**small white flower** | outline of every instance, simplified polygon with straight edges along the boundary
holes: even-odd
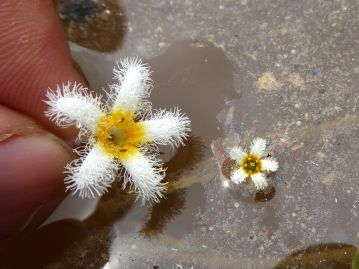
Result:
[[[239,147],[235,147],[230,150],[230,158],[236,161],[236,168],[231,174],[231,179],[234,183],[238,184],[244,182],[247,177],[250,177],[254,184],[257,190],[261,190],[267,187],[268,185],[264,172],[275,172],[278,168],[278,162],[274,159],[270,157],[264,157],[264,153],[266,146],[265,140],[260,138],[256,138],[252,143],[249,152],[245,152]]]
[[[177,146],[185,141],[190,130],[190,120],[177,107],[171,111],[160,110],[151,114],[151,103],[145,100],[149,96],[152,85],[149,68],[137,59],[124,59],[114,70],[116,84],[111,86],[111,90],[108,94],[107,104],[101,105],[101,96],[91,94],[80,84],[58,86],[56,91],[48,90],[46,103],[50,106],[45,114],[63,128],[73,124],[80,128],[80,136],[88,136],[88,144],[83,149],[77,149],[80,159],[75,160],[66,166],[66,178],[67,188],[83,197],[90,197],[99,196],[106,192],[118,173],[118,170],[124,168],[124,188],[128,183],[132,190],[138,193],[142,197],[142,201],[158,202],[166,186],[161,182],[165,174],[160,161],[156,159],[157,151],[156,144]]]

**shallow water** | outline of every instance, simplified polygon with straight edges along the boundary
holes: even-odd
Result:
[[[93,207],[82,201],[83,207],[78,205],[79,199],[70,198],[68,203],[52,216],[48,222],[53,222],[40,228],[35,234],[28,237],[19,239],[15,244],[25,246],[15,255],[25,257],[16,263],[13,268],[23,268],[25,262],[31,268],[37,268],[53,261],[61,261],[71,248],[84,242],[89,241],[95,230],[110,234],[111,226],[116,223],[117,228],[121,234],[137,232],[147,237],[152,237],[159,234],[179,240],[192,229],[194,215],[198,210],[204,211],[205,204],[204,191],[200,182],[209,178],[202,179],[199,175],[186,186],[171,184],[190,174],[193,167],[210,156],[211,151],[207,145],[215,138],[223,134],[218,121],[212,121],[223,107],[223,100],[236,96],[228,82],[231,81],[232,67],[222,51],[210,45],[204,45],[200,48],[193,47],[189,41],[181,41],[174,44],[165,54],[148,61],[153,72],[154,88],[150,99],[153,103],[154,108],[171,108],[178,106],[191,118],[192,126],[192,133],[185,145],[174,151],[167,147],[160,147],[161,156],[167,169],[165,181],[170,182],[169,192],[161,202],[152,206],[142,207],[134,201],[135,197],[120,190],[119,184],[112,188],[109,193],[99,200],[91,215],[84,220],[81,211],[92,211],[86,208]],[[205,95],[206,106],[198,105]],[[49,242],[56,242],[55,246],[49,247]],[[105,248],[108,252],[109,238]],[[220,65],[221,72],[216,71]],[[71,208],[76,206],[76,212]],[[114,64],[109,61],[108,65]]]
[[[151,66],[154,89],[151,96],[154,108],[168,108],[179,106],[192,120],[192,134],[187,144],[175,151],[161,146],[161,157],[166,162],[169,188],[166,198],[156,205],[143,207],[135,201],[135,197],[122,191],[118,182],[99,202],[70,199],[34,234],[29,231],[7,245],[7,251],[2,253],[2,260],[16,268],[101,268],[108,262],[108,268],[217,268],[291,268],[319,268],[334,269],[349,268],[359,239],[358,210],[358,125],[358,62],[355,44],[359,31],[356,16],[359,6],[355,1],[286,2],[282,1],[230,1],[219,4],[215,1],[121,1],[126,30],[113,39],[116,52],[112,54],[102,54],[71,44],[73,57],[83,70],[92,88],[99,90],[111,82],[112,70],[115,61],[126,56],[139,55]],[[280,169],[269,177],[271,188],[261,192],[256,192],[251,184],[236,186],[228,182],[228,157],[227,148],[238,144],[246,148],[257,135],[269,141],[268,152],[279,161]]]

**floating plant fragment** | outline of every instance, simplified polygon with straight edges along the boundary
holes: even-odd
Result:
[[[58,86],[56,91],[48,90],[46,103],[50,106],[45,114],[63,128],[73,124],[80,128],[80,137],[88,136],[88,143],[84,148],[76,150],[80,157],[66,166],[66,176],[67,190],[72,190],[74,194],[78,193],[82,198],[99,196],[105,193],[115,178],[119,169],[124,169],[123,187],[129,184],[132,191],[137,192],[143,201],[158,202],[166,186],[161,182],[165,175],[165,170],[161,167],[161,163],[156,157],[158,153],[156,144],[177,146],[184,143],[190,130],[190,119],[177,108],[170,111],[160,110],[151,113],[151,103],[145,99],[149,97],[152,86],[149,67],[136,58],[131,60],[126,58],[113,70],[117,84],[111,85],[107,104],[101,104],[101,96],[90,93],[80,84]]]
[[[264,172],[275,172],[278,168],[278,162],[271,157],[264,157],[264,154],[266,146],[266,140],[259,138],[255,138],[250,148],[249,152],[243,151],[240,147],[236,146],[231,149],[229,153],[230,154],[230,158],[236,162],[233,170],[230,176],[231,180],[236,184],[243,183],[247,177],[250,177],[254,184],[257,190],[261,190],[267,187],[268,185]]]

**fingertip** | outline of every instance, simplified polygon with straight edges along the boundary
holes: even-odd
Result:
[[[47,0],[20,0],[16,1],[10,0],[3,0],[0,4],[0,15],[2,19],[0,26],[0,103],[21,112],[31,116],[48,128],[63,137],[69,136],[64,130],[57,127],[46,118],[43,113],[46,108],[46,104],[43,101],[48,88],[55,88],[57,84],[70,81],[74,81],[81,82],[81,77],[75,69],[72,62],[63,28],[54,6],[53,1]]]
[[[0,150],[0,214],[1,218],[0,227],[0,238],[19,231],[23,229],[27,226],[36,222],[38,225],[50,212],[49,205],[53,210],[57,204],[65,195],[63,179],[64,177],[63,171],[65,166],[73,157],[71,149],[58,138],[42,129],[29,119],[15,112],[0,107]]]

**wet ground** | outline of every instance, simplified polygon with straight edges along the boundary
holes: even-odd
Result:
[[[158,205],[143,207],[116,184],[107,195],[97,201],[68,198],[41,228],[34,233],[22,235],[10,245],[5,268],[111,268],[188,269],[209,268],[218,269],[253,268],[274,269],[315,268],[332,269],[351,268],[359,239],[358,209],[359,205],[358,165],[359,161],[359,113],[358,109],[359,61],[359,3],[355,0],[286,1],[282,0],[201,1],[58,1],[58,9],[71,45],[73,57],[82,70],[92,88],[100,90],[111,83],[113,63],[123,57],[138,55],[150,65],[153,72],[154,88],[150,99],[155,108],[179,106],[191,117],[193,131],[187,144],[175,151],[161,147],[162,157],[166,163],[169,188],[165,198]],[[277,173],[270,176],[271,187],[262,192],[256,192],[252,185],[235,186],[225,177],[229,166],[227,149],[236,144],[246,148],[255,137],[265,138],[269,144],[268,152],[279,161],[280,168]]]

